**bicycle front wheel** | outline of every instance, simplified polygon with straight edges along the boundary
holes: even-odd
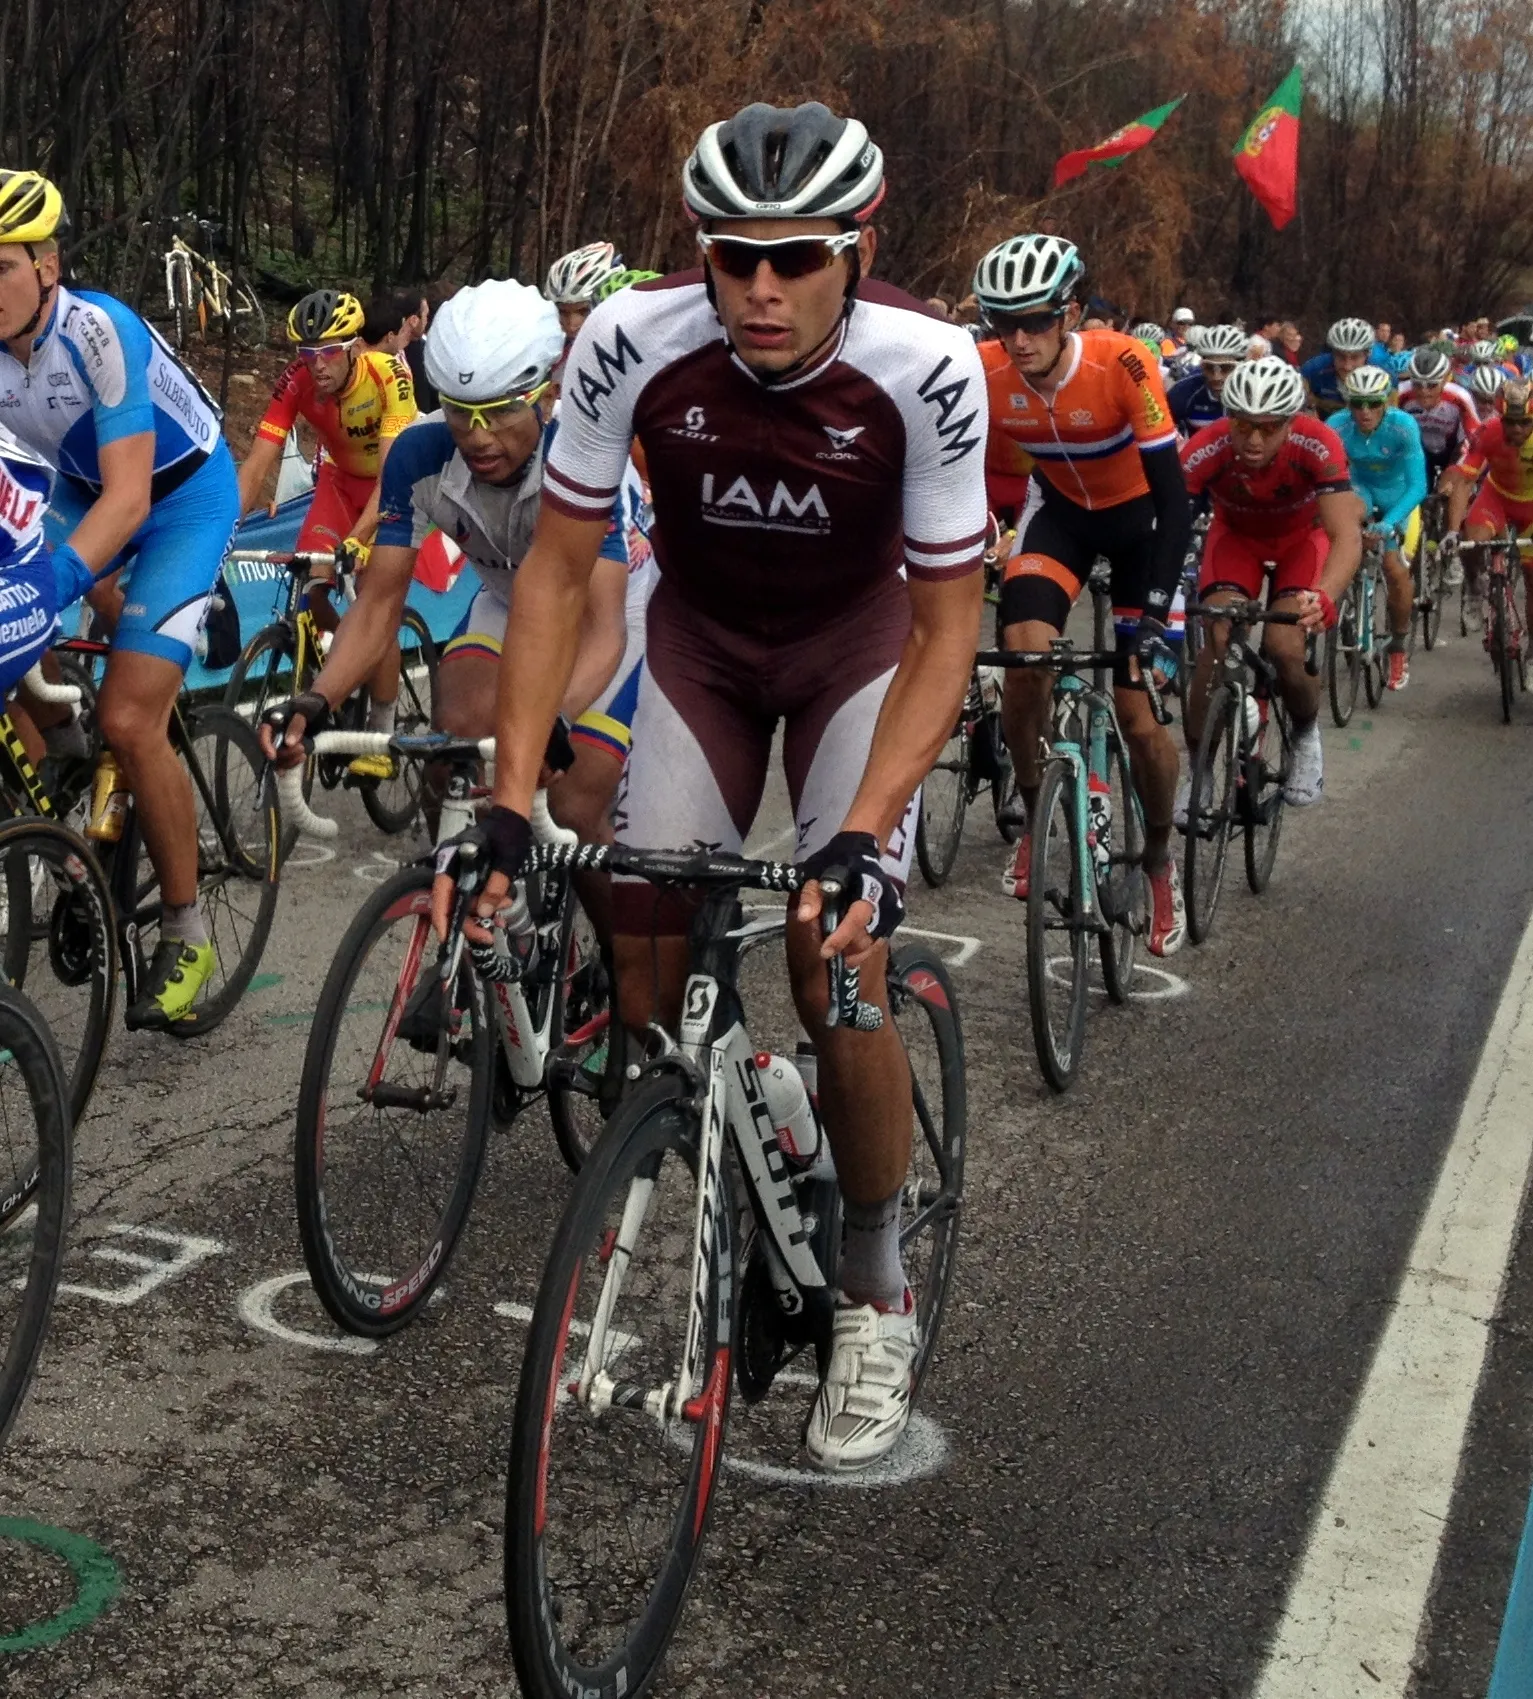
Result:
[[[972,677],[968,696],[960,711],[957,725],[922,784],[920,811],[917,824],[916,855],[924,880],[935,889],[947,881],[957,857],[969,796],[969,783],[971,726],[978,720],[980,710],[977,682]]]
[[[1370,708],[1377,708],[1384,698],[1389,670],[1390,639],[1384,629],[1389,623],[1388,604],[1388,584],[1381,563],[1370,569],[1372,582],[1369,641],[1364,672],[1365,699]]]
[[[1203,731],[1191,769],[1184,881],[1189,934],[1193,942],[1200,945],[1211,932],[1222,885],[1236,809],[1239,774],[1237,708],[1235,697],[1227,685],[1219,685],[1209,697]]]
[[[730,1400],[734,1217],[726,1165],[710,1172],[700,1289],[693,1282],[701,1121],[686,1083],[667,1075],[641,1086],[622,1106],[579,1175],[552,1244],[528,1334],[511,1439],[505,1524],[505,1593],[510,1642],[522,1690],[529,1699],[565,1699],[573,1693],[634,1697],[647,1692],[677,1621],[701,1551],[722,1454]],[[701,1325],[695,1372],[683,1381],[690,1320],[694,1311]]]
[[[1031,825],[1031,853],[1026,928],[1026,953],[1029,1005],[1036,1052],[1045,1077],[1056,1092],[1065,1090],[1076,1075],[1083,1041],[1088,987],[1089,924],[1085,901],[1085,880],[1092,876],[1084,864],[1074,769],[1058,759],[1046,767]]]
[[[1509,592],[1505,586],[1498,585],[1492,589],[1490,598],[1491,654],[1498,676],[1503,722],[1511,723],[1516,687],[1514,672],[1516,664],[1510,640],[1512,625],[1508,606]]]
[[[1354,711],[1361,679],[1360,634],[1360,608],[1358,587],[1355,580],[1346,591],[1338,608],[1338,624],[1327,633],[1325,662],[1329,698],[1334,722],[1339,728],[1348,724]]]
[[[402,735],[420,735],[430,730],[438,667],[437,648],[423,617],[413,608],[406,610],[398,635],[401,661],[399,691],[396,703],[395,730]],[[388,779],[362,781],[360,788],[363,805],[378,829],[391,835],[406,831],[418,816],[421,805],[424,766],[420,762],[395,760],[393,775]]]
[[[550,1030],[550,1058],[547,1074],[547,1098],[551,1124],[559,1151],[572,1172],[578,1172],[604,1127],[600,1095],[612,1058],[611,982],[594,928],[572,888],[565,893],[560,929],[558,974],[550,993],[555,999]]]
[[[0,961],[7,982],[26,993],[50,1028],[65,1071],[71,1127],[78,1121],[89,1101],[105,1049],[115,1001],[118,968],[116,924],[104,876],[86,844],[60,825],[40,820],[19,819],[0,826],[0,864],[4,878],[5,906],[0,922]]]
[[[1110,999],[1119,1005],[1127,1001],[1134,976],[1139,939],[1147,934],[1149,921],[1149,888],[1143,865],[1145,838],[1141,808],[1133,786],[1127,752],[1115,735],[1110,734],[1108,746],[1108,774],[1111,829],[1108,864],[1097,872],[1098,901],[1110,926],[1099,935],[1104,982]]]
[[[1288,776],[1292,745],[1291,722],[1285,703],[1278,696],[1267,701],[1267,713],[1258,738],[1246,761],[1244,854],[1248,886],[1254,894],[1262,894],[1269,882],[1275,864],[1284,811],[1284,789]]]
[[[482,986],[465,960],[451,995],[423,996],[440,959],[429,916],[432,870],[417,864],[403,869],[375,891],[346,929],[316,1007],[302,1073],[295,1130],[294,1181],[300,1239],[314,1289],[331,1317],[347,1332],[376,1337],[396,1331],[419,1314],[443,1274],[467,1219],[485,1150],[490,1112],[492,1028]]]
[[[890,1008],[910,1066],[914,1119],[911,1156],[902,1199],[901,1251],[919,1322],[919,1348],[913,1370],[912,1401],[916,1396],[931,1359],[955,1265],[962,1211],[964,1160],[967,1129],[966,1066],[957,995],[945,964],[927,944],[901,944],[892,952],[888,976]]]
[[[10,987],[0,987],[0,1446],[11,1427],[39,1357],[63,1259],[71,1183],[72,1150],[66,1075],[46,1023],[28,998]]]

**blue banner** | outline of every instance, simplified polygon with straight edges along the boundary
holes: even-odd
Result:
[[[240,616],[242,646],[277,617],[286,602],[288,574],[277,564],[237,563],[227,564],[224,572]],[[418,582],[413,583],[407,600],[422,614],[439,645],[456,629],[478,587],[478,579],[472,568],[467,566],[449,592],[436,593]],[[307,493],[280,506],[273,515],[259,514],[242,523],[233,544],[236,550],[292,551],[310,498]],[[195,658],[188,671],[188,682],[193,691],[219,688],[227,681],[230,669],[211,671]]]

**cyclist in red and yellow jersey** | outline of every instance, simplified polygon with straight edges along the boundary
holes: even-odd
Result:
[[[1026,234],[1002,243],[979,262],[973,287],[994,340],[981,344],[989,401],[987,479],[992,507],[1015,503],[1035,462],[1043,499],[1024,525],[1017,552],[1004,567],[1000,607],[1005,647],[1040,652],[1060,633],[1098,555],[1110,560],[1117,639],[1116,703],[1146,819],[1145,868],[1154,903],[1149,948],[1163,956],[1179,948],[1186,928],[1181,888],[1169,847],[1179,762],[1175,743],[1151,712],[1142,669],[1169,677],[1177,662],[1165,639],[1170,605],[1190,536],[1190,514],[1173,423],[1156,364],[1142,343],[1111,330],[1080,331],[1085,268],[1074,245],[1056,236]],[[1053,678],[1042,669],[1013,669],[1006,676],[1002,717],[1024,805],[1031,812],[1041,780],[1039,751],[1047,730]],[[1019,899],[1027,898],[1030,832],[1024,834],[1002,886]]]
[[[348,293],[320,289],[304,297],[290,312],[286,331],[299,356],[282,374],[240,470],[241,514],[255,509],[290,431],[301,416],[315,429],[323,451],[308,512],[295,543],[295,551],[332,554],[363,567],[378,524],[378,482],[392,442],[417,415],[411,376],[403,359],[360,345],[364,314],[360,301]],[[392,731],[399,683],[398,646],[384,658],[370,682],[369,730]],[[322,629],[334,631],[340,618],[330,604],[331,573],[317,568],[308,584],[308,605]],[[393,773],[388,756],[362,756],[351,763],[351,771],[361,777],[386,778]]]
[[[1461,459],[1447,468],[1448,529],[1441,546],[1450,548],[1461,527],[1468,540],[1481,541],[1504,535],[1510,525],[1522,536],[1533,530],[1533,393],[1527,380],[1504,381],[1497,396],[1497,412],[1483,423],[1471,438]],[[1529,595],[1533,598],[1533,566],[1524,560],[1524,573]]]

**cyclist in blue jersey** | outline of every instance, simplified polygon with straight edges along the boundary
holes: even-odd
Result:
[[[52,479],[49,468],[20,444],[0,425],[0,703],[48,648],[57,629],[58,594],[53,563],[44,539],[44,522]]]
[[[1367,364],[1349,374],[1343,388],[1348,413],[1335,426],[1346,452],[1354,487],[1365,503],[1364,532],[1383,537],[1391,633],[1388,688],[1399,691],[1408,681],[1407,647],[1413,607],[1413,585],[1407,557],[1414,550],[1420,526],[1419,506],[1428,493],[1426,460],[1418,424],[1410,414],[1390,405],[1393,386],[1389,373]]]
[[[1344,378],[1365,364],[1374,339],[1372,327],[1359,317],[1345,317],[1332,324],[1326,335],[1327,350],[1302,363],[1299,370],[1306,383],[1314,411],[1324,420],[1342,409],[1346,403],[1341,388]]]
[[[215,405],[154,331],[117,299],[62,286],[56,235],[68,227],[57,187],[33,172],[0,171],[0,420],[56,473],[49,522],[62,606],[84,592],[113,630],[113,647],[98,701],[98,724],[137,799],[139,823],[163,894],[161,934],[143,993],[127,1012],[128,1025],[164,1029],[187,1015],[217,963],[198,901],[198,851],[192,783],[168,741],[169,715],[201,628],[239,510],[237,480]]]
[[[1167,393],[1169,409],[1180,433],[1185,439],[1203,427],[1224,417],[1221,395],[1225,380],[1246,355],[1250,340],[1249,334],[1237,325],[1222,324],[1203,328],[1199,334],[1198,352],[1201,362],[1199,369],[1174,384]]]

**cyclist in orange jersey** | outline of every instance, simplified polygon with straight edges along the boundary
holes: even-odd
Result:
[[[1165,638],[1171,602],[1190,536],[1190,513],[1170,410],[1155,362],[1142,343],[1111,330],[1080,331],[1085,268],[1074,245],[1055,235],[1024,235],[1002,243],[981,260],[973,284],[993,340],[981,345],[990,412],[986,475],[992,507],[1019,501],[1028,468],[1035,462],[1043,499],[1024,525],[1017,551],[1004,567],[1000,607],[1005,646],[1037,652],[1060,634],[1098,554],[1110,560],[1117,639],[1116,703],[1145,817],[1145,867],[1153,901],[1149,948],[1159,956],[1174,953],[1184,939],[1185,911],[1170,842],[1179,760],[1173,738],[1154,718],[1143,680],[1149,670],[1163,681],[1175,673],[1176,657]],[[1041,780],[1039,750],[1047,733],[1053,677],[1041,668],[1007,672],[1002,717],[1025,808],[1031,813]],[[1002,886],[1019,900],[1027,898],[1030,832],[1024,832]]]

